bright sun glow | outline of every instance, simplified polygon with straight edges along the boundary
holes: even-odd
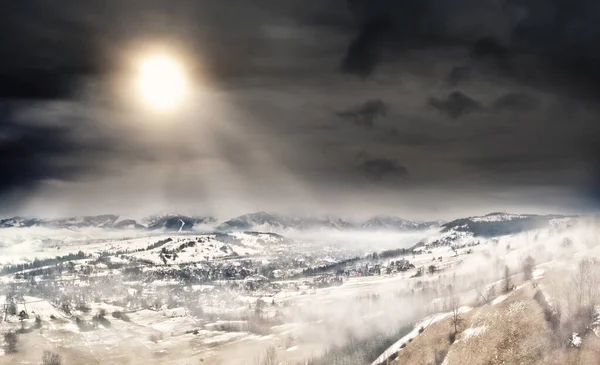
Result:
[[[187,92],[187,85],[185,73],[181,65],[174,59],[165,55],[155,55],[142,60],[139,67],[138,82],[138,87],[144,102],[154,108],[162,110],[171,109],[182,102]]]

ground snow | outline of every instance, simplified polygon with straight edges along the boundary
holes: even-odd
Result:
[[[474,222],[494,222],[507,221],[511,221],[515,219],[525,218],[526,216],[521,215],[517,214],[512,214],[506,213],[508,214],[496,214],[488,215],[480,217],[475,217],[469,218]]]
[[[571,344],[575,347],[579,348],[581,346],[582,342],[582,340],[578,333],[573,333],[570,339],[570,344]]]
[[[501,303],[507,299],[508,295],[504,294],[499,296],[492,301],[492,305],[495,305]]]
[[[463,333],[460,339],[461,340],[467,340],[473,337],[474,337],[478,336],[482,334],[487,330],[487,326],[479,326],[477,327],[469,328],[463,331]]]
[[[545,269],[537,268],[533,271],[533,279],[538,280],[541,278],[542,278],[546,271]]]

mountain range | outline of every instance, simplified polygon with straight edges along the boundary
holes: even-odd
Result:
[[[251,231],[274,232],[292,230],[381,230],[399,231],[422,230],[440,226],[440,221],[424,222],[407,220],[391,216],[377,216],[365,221],[351,221],[330,215],[319,217],[296,217],[264,212],[256,212],[235,217],[220,223],[213,217],[177,215],[179,214],[146,217],[141,222],[131,219],[123,219],[117,215],[108,214],[104,215],[72,217],[57,219],[50,219],[28,218],[18,216],[0,220],[0,228],[33,227],[61,228],[66,229],[94,228],[115,229],[160,230],[171,231],[212,230],[224,232],[237,231]]]
[[[412,221],[393,216],[376,216],[364,221],[351,221],[329,215],[321,217],[296,217],[264,212],[256,212],[235,217],[220,223],[213,217],[177,215],[152,216],[144,219],[143,224],[131,219],[123,219],[116,215],[104,215],[73,217],[57,219],[46,219],[15,217],[0,220],[0,228],[37,227],[72,229],[90,228],[115,229],[158,230],[174,232],[195,230],[225,232],[245,231],[268,232],[282,232],[290,230],[325,230],[350,231],[355,230],[370,231],[413,231],[439,228],[441,232],[450,235],[468,235],[472,237],[492,237],[522,232],[547,226],[554,220],[568,218],[568,216],[497,213],[491,213],[487,215],[457,219],[446,223],[439,221]]]

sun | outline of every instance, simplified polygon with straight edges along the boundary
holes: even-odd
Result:
[[[182,65],[176,59],[164,54],[157,54],[142,59],[139,65],[137,86],[143,101],[150,107],[160,110],[167,110],[172,109],[182,103],[186,95],[188,86],[186,76]]]

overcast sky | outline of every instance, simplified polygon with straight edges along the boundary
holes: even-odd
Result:
[[[330,213],[350,217],[391,214],[420,219],[447,218],[498,211],[549,212],[594,210],[600,197],[600,109],[600,2],[593,0],[324,0],[316,1],[294,0],[63,0],[59,2],[20,0],[0,15],[0,178],[1,214],[50,215],[113,213],[136,216],[164,212],[226,216],[261,210],[308,214]],[[128,85],[134,59],[153,47],[170,50],[185,66],[194,90],[189,104],[170,114],[157,114],[133,106],[135,97]]]

